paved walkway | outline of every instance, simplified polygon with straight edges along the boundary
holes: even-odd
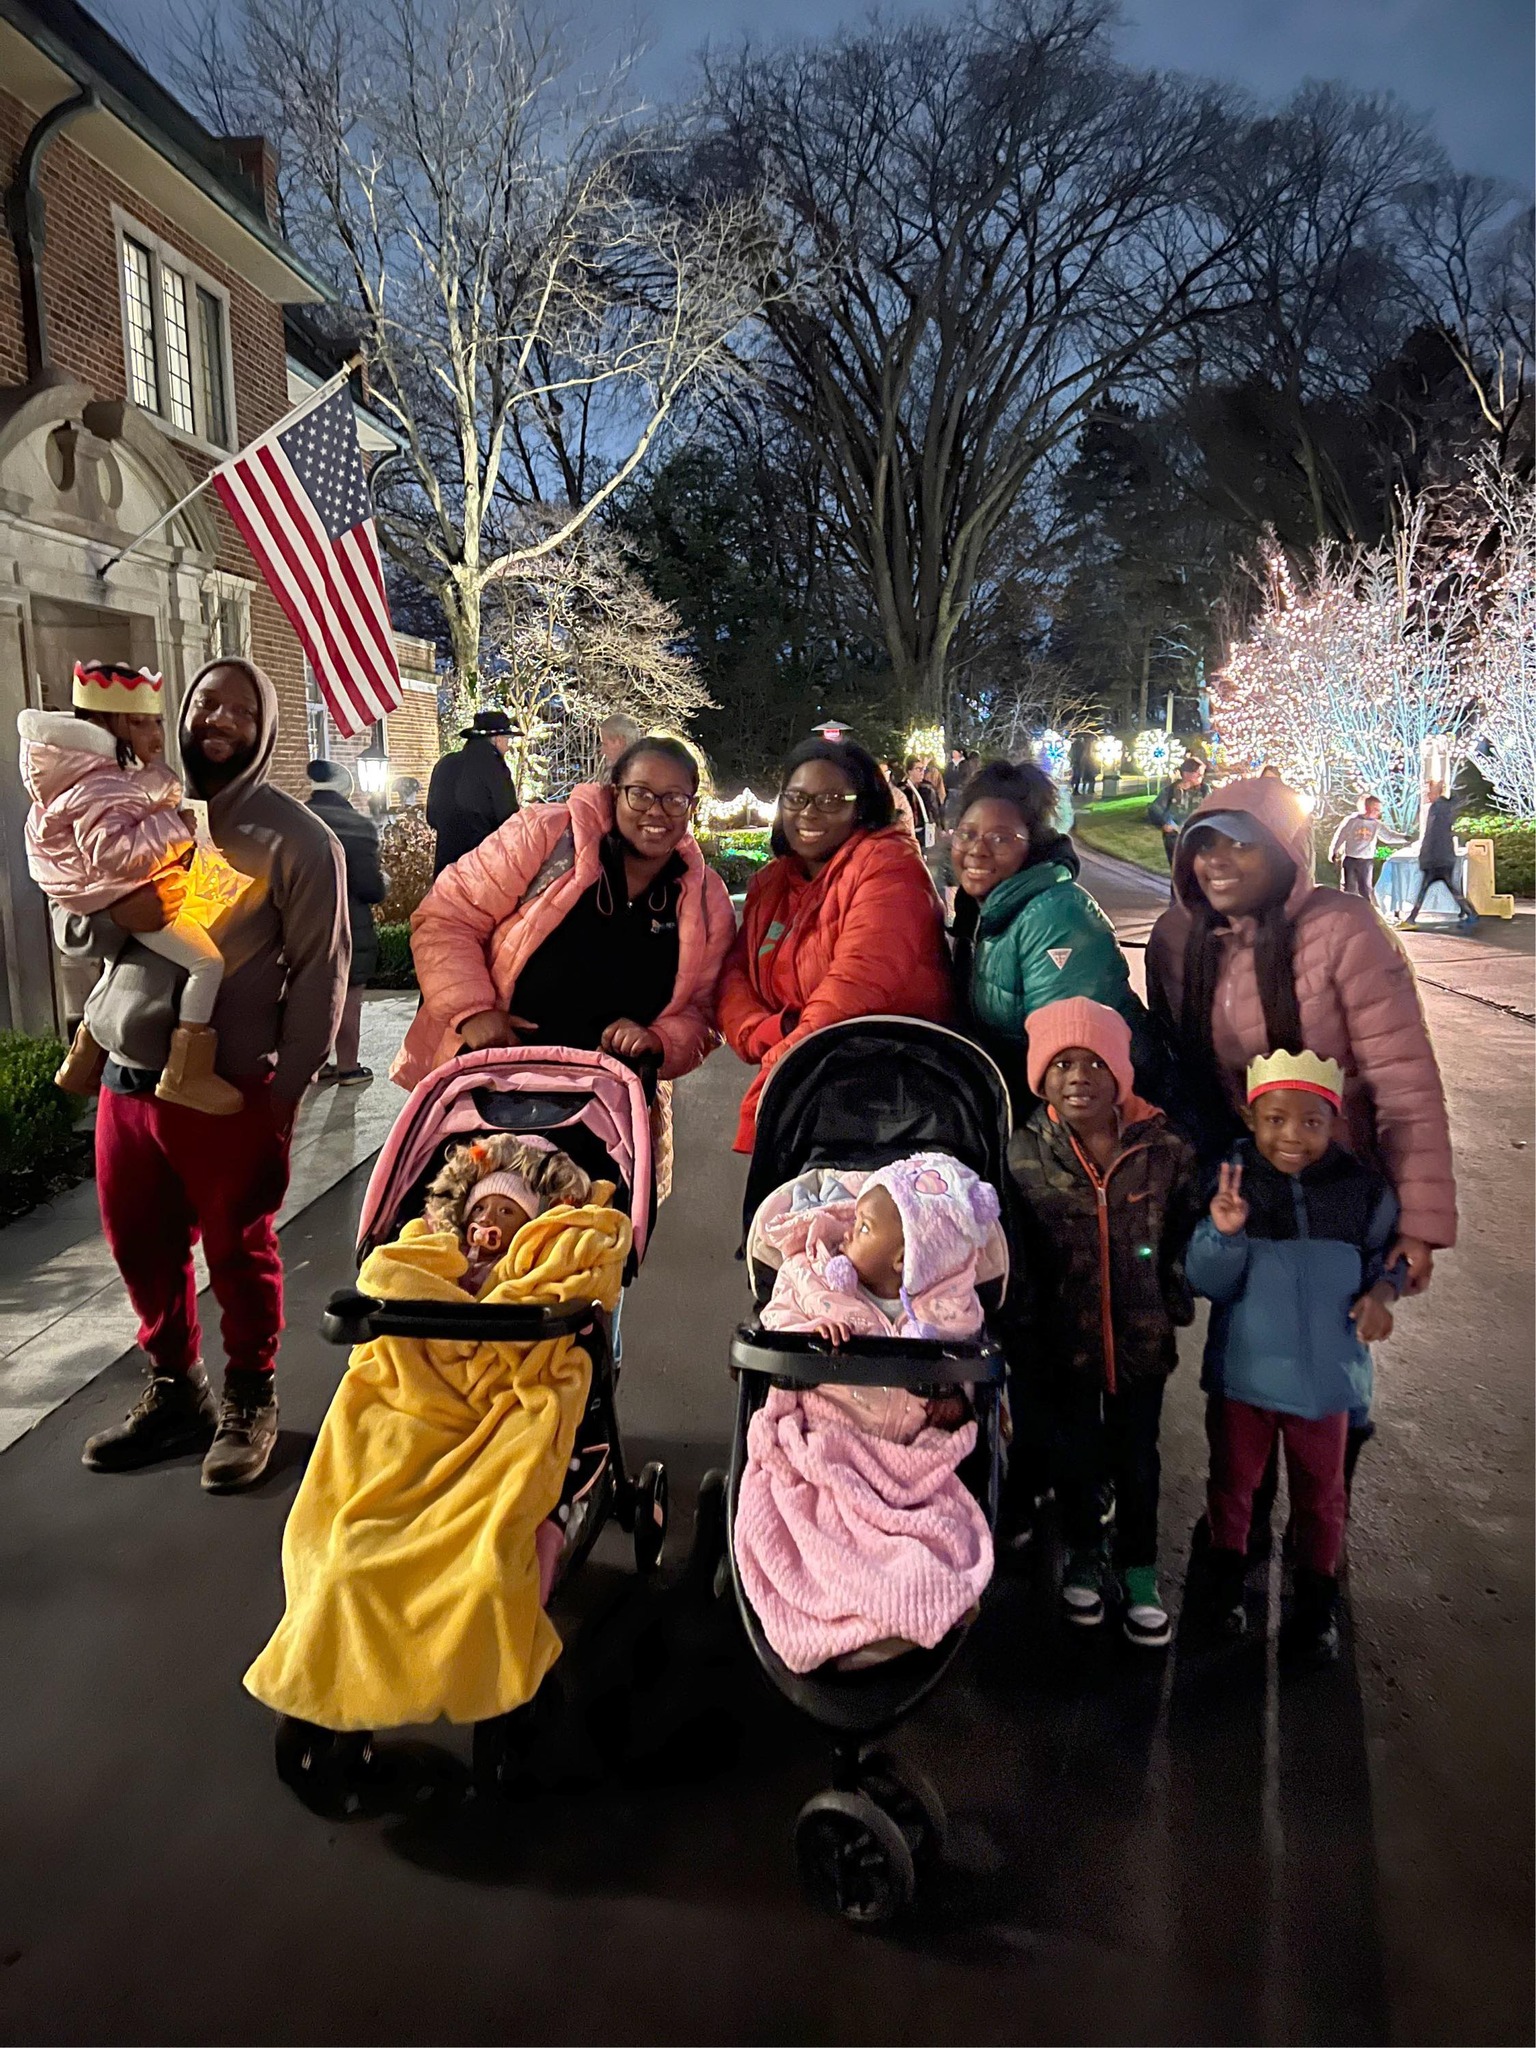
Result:
[[[135,1342],[137,1323],[101,1233],[95,1184],[92,1179],[0,1231],[0,1452],[101,1372]],[[302,1106],[295,1133],[291,1190],[279,1217],[280,1225],[300,1214],[379,1148],[404,1097],[384,1076],[416,1004],[412,995],[375,995],[364,1004],[362,1058],[378,1075],[370,1088],[314,1090]],[[206,1265],[197,1254],[199,1285],[206,1286]]]

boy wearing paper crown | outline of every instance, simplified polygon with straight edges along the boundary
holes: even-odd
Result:
[[[1371,1342],[1390,1336],[1399,1285],[1384,1263],[1398,1223],[1398,1200],[1385,1179],[1335,1142],[1345,1083],[1341,1067],[1312,1053],[1278,1052],[1252,1061],[1248,1069],[1246,1119],[1251,1134],[1220,1169],[1217,1192],[1190,1242],[1186,1269],[1191,1286],[1213,1303],[1205,1360],[1205,1385],[1220,1397],[1211,1421],[1212,1466],[1209,1487],[1211,1598],[1218,1625],[1231,1634],[1243,1632],[1245,1554],[1254,1497],[1277,1436],[1285,1446],[1297,1563],[1294,1603],[1282,1633],[1282,1651],[1299,1662],[1324,1663],[1338,1655],[1337,1579],[1346,1519],[1345,1446],[1350,1415],[1368,1410],[1372,1391]]]

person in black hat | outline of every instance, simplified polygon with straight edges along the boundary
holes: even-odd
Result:
[[[389,885],[381,866],[378,828],[372,819],[352,805],[353,778],[345,767],[320,758],[308,763],[307,776],[313,790],[308,806],[340,841],[345,861],[347,902],[351,939],[351,959],[347,994],[329,1058],[316,1077],[319,1083],[361,1087],[373,1080],[372,1070],[359,1062],[362,994],[378,963],[378,940],[373,906],[384,900]]]
[[[504,711],[495,709],[475,713],[471,726],[461,732],[466,744],[458,752],[442,757],[433,769],[427,795],[427,821],[436,834],[434,876],[475,848],[519,809],[517,794],[504,758],[514,730]]]

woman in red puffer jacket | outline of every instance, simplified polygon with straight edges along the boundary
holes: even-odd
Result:
[[[761,1067],[743,1102],[735,1149],[749,1153],[754,1142],[756,1104],[767,1073],[789,1047],[825,1025],[865,1015],[894,1014],[946,1021],[951,1013],[951,973],[940,902],[911,833],[893,824],[893,794],[870,755],[852,744],[810,740],[790,754],[772,844],[775,857],[754,879],[746,900],[742,926],[725,964],[717,996],[718,1022],[727,1042],[741,1058]]]

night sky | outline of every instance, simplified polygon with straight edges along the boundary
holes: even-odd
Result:
[[[1414,110],[1428,112],[1458,167],[1497,174],[1531,187],[1536,144],[1533,82],[1536,60],[1532,0],[1127,0],[1119,44],[1129,61],[1234,79],[1265,101],[1282,98],[1306,77],[1338,78],[1361,88],[1392,90]],[[647,93],[659,98],[684,80],[692,53],[708,38],[731,44],[745,31],[761,39],[823,30],[832,19],[862,20],[863,6],[828,7],[825,0],[652,0],[633,12],[646,28],[650,50],[640,76]],[[159,56],[176,0],[87,0],[141,55]],[[629,10],[588,0],[589,18],[610,26]],[[916,0],[887,0],[887,11],[896,15],[922,11]],[[929,0],[929,11],[944,12],[944,0]]]

